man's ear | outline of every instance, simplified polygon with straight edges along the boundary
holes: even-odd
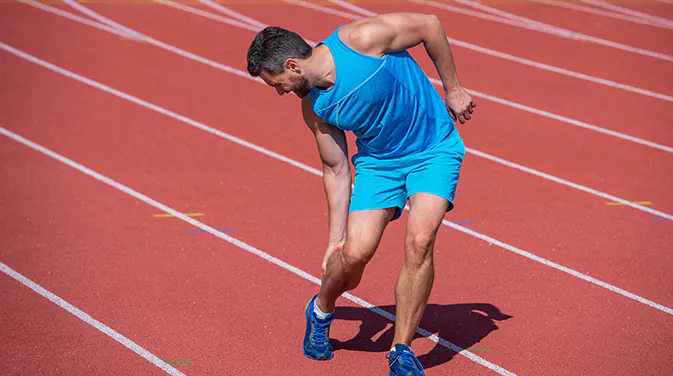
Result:
[[[288,58],[285,62],[284,66],[286,70],[291,71],[295,73],[301,74],[301,68],[297,60],[292,58]]]

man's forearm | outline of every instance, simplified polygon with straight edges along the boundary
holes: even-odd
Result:
[[[337,243],[344,240],[346,235],[347,218],[350,201],[351,189],[351,176],[348,166],[337,171],[328,168],[324,168],[323,182],[328,205],[329,225],[329,242]]]
[[[424,40],[424,46],[429,56],[432,60],[439,74],[445,90],[447,92],[460,87],[460,83],[458,78],[453,56],[445,31],[440,21],[435,17],[431,17],[431,21],[428,22],[427,36]]]

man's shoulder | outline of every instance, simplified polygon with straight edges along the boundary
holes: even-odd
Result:
[[[338,35],[342,42],[351,48],[361,53],[378,57],[383,55],[382,51],[387,37],[390,33],[389,25],[377,17],[366,17],[352,22],[343,26],[338,29]]]

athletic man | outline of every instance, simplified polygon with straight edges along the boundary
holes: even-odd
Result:
[[[372,257],[388,223],[399,218],[408,200],[410,206],[405,244],[405,260],[398,275],[395,291],[397,321],[391,350],[387,355],[391,375],[424,375],[424,369],[409,346],[425,309],[434,278],[433,249],[437,230],[446,212],[451,211],[465,148],[453,121],[468,121],[476,104],[458,81],[451,50],[441,23],[435,16],[411,13],[395,13],[365,18],[341,26],[315,47],[311,47],[296,33],[277,27],[267,27],[255,37],[248,52],[248,70],[251,75],[260,77],[281,95],[292,92],[301,98],[302,113],[308,127],[314,134],[323,166],[323,179],[329,212],[329,242],[322,264],[323,276],[319,293],[310,300],[305,311],[307,323],[303,346],[303,353],[311,359],[326,360],[333,356],[328,329],[334,317],[335,302],[341,294],[356,287],[360,282],[365,266]],[[407,51],[422,42],[440,76],[444,87],[444,98],[440,95]],[[344,131],[352,131],[357,138],[357,152],[352,158],[356,173],[352,193],[350,167]]]

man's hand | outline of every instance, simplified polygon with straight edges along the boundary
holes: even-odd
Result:
[[[464,124],[466,120],[470,120],[473,112],[473,108],[476,107],[476,104],[469,94],[461,87],[460,87],[447,91],[445,99],[447,107],[454,121],[458,120],[462,124]]]
[[[328,245],[327,250],[324,257],[322,265],[322,269],[323,273],[326,273],[327,263],[329,259],[334,253],[339,251],[343,248],[345,243],[345,239],[341,239],[343,240],[335,241],[330,241]]]

